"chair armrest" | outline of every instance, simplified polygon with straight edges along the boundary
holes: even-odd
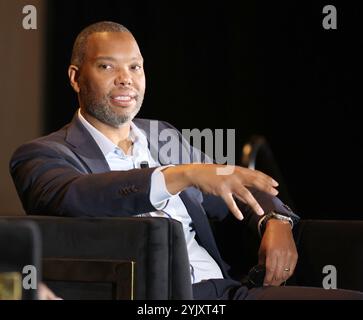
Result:
[[[74,218],[31,216],[24,217],[7,217],[8,220],[30,220],[37,223],[41,231],[43,250],[43,258],[60,259],[58,258],[75,259],[118,260],[135,261],[135,299],[192,299],[192,290],[188,257],[185,240],[181,224],[175,220],[163,218],[118,218],[114,217],[106,218]]]

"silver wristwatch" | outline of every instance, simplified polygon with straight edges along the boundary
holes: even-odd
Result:
[[[292,229],[294,227],[294,223],[291,217],[277,213],[278,212],[271,211],[260,219],[258,223],[258,231],[261,238],[265,230],[267,222],[271,219],[275,219],[289,222],[289,223]]]

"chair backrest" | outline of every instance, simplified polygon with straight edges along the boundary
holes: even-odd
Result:
[[[260,135],[254,135],[243,145],[241,159],[241,166],[246,167],[250,169],[257,170],[261,171],[269,175],[279,182],[279,198],[291,208],[294,210],[294,204],[289,192],[287,185],[284,179],[279,166],[274,156],[270,146],[267,141],[265,137]]]

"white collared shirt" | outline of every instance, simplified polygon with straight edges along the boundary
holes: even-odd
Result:
[[[208,279],[214,279],[223,278],[221,270],[215,261],[203,247],[201,247],[195,239],[196,233],[190,226],[192,221],[183,202],[178,194],[172,195],[168,192],[165,181],[164,176],[161,171],[165,166],[161,167],[159,163],[152,158],[148,145],[147,138],[137,127],[132,121],[130,124],[130,138],[133,142],[133,146],[131,155],[125,154],[123,150],[116,145],[108,138],[85,119],[78,109],[78,116],[80,121],[92,136],[100,148],[111,170],[128,170],[136,168],[140,168],[140,163],[146,160],[150,167],[158,167],[153,173],[151,178],[150,201],[157,211],[146,214],[138,215],[141,216],[168,217],[180,221],[182,224],[186,242],[191,270],[191,279],[193,284]]]

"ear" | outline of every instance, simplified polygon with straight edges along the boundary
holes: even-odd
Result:
[[[74,65],[70,65],[68,68],[68,75],[70,82],[71,85],[75,91],[75,92],[79,93],[80,92],[79,81],[79,69],[78,67]]]

